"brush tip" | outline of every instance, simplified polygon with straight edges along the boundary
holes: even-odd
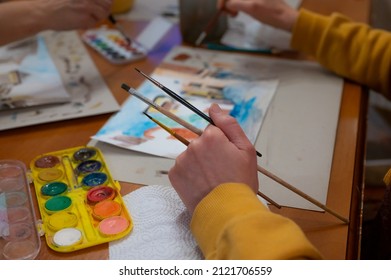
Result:
[[[195,42],[196,47],[197,46],[200,46],[201,44],[204,40],[206,36],[206,33],[204,32],[202,32],[198,37]]]
[[[114,24],[116,24],[116,21],[113,15],[111,13],[108,17],[109,21]]]
[[[152,119],[152,117],[144,111],[143,110],[143,114],[149,118],[150,119]]]
[[[143,72],[137,68],[134,69],[141,74],[143,76],[148,79],[152,79],[150,77]]]
[[[131,90],[130,89],[130,88],[127,84],[123,83],[122,82],[121,88],[122,88],[127,91]]]

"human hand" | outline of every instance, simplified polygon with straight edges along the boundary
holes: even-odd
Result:
[[[255,19],[259,21],[272,26],[278,28],[288,31],[291,31],[297,19],[298,15],[298,11],[287,4],[282,0],[218,0],[217,5],[218,8],[224,7],[227,12],[233,16],[237,15],[239,11],[243,12],[249,15]]]
[[[46,14],[46,23],[48,26],[44,29],[50,29],[59,31],[63,30],[84,29],[94,27],[97,23],[106,18],[107,18],[110,13],[113,0],[39,0],[42,3],[41,8],[42,12]]]
[[[178,156],[173,167],[169,172],[169,178],[173,186],[189,211],[192,213],[197,205],[206,195],[220,184],[230,182],[237,182],[246,184],[256,193],[258,190],[258,183],[256,149],[248,139],[240,126],[234,118],[224,113],[217,104],[213,104],[209,110],[209,114],[216,126],[210,125],[206,128],[202,135],[191,142],[185,152]]]

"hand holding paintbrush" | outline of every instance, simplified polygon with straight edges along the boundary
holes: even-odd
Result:
[[[145,115],[159,126],[185,145],[187,146],[191,143],[189,141],[173,130],[163,124],[146,113],[144,112]],[[266,201],[275,206],[278,208],[281,208],[281,206],[270,198],[258,190],[257,192],[257,196],[258,195],[266,200]]]
[[[126,84],[122,84],[121,87],[123,89],[133,96],[137,98],[146,104],[155,109],[169,118],[174,121],[196,134],[200,136],[203,131],[195,127],[189,123],[178,117],[174,114],[155,103],[147,98],[143,96],[134,89],[130,87]],[[174,137],[185,145],[188,146],[190,142],[186,139],[174,131],[155,119],[150,116],[144,112],[145,115],[154,122]],[[257,194],[263,198],[271,204],[278,208],[282,207],[277,203],[261,192],[257,190]]]
[[[145,115],[151,120],[170,134],[185,145],[187,146],[191,143],[189,141],[176,132],[165,125],[144,112],[144,116]],[[281,206],[270,198],[258,190],[258,183],[257,181],[256,186],[257,194],[271,204],[277,207],[277,208],[281,208]],[[220,153],[221,151],[221,149],[217,149],[219,150]],[[234,178],[235,180],[238,178]],[[233,174],[232,174],[232,175],[236,176]],[[251,142],[250,145],[251,147]]]

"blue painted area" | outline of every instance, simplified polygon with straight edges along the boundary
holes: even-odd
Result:
[[[262,108],[262,91],[258,82],[239,81],[223,88],[222,93],[225,99],[229,101],[228,104],[233,104],[233,108],[230,113],[233,117],[237,119],[242,128],[251,141],[255,141],[263,116],[264,112]],[[157,126],[157,125],[146,117],[142,112],[147,109],[147,105],[138,99],[132,97],[126,101],[122,108],[97,134],[98,137],[108,135],[118,134],[140,138],[144,138],[144,133],[148,130]],[[147,81],[138,89],[139,93],[153,101],[157,96],[164,96],[161,90],[151,83]],[[183,115],[178,114],[176,115],[197,127],[203,129],[207,125],[206,121],[194,113],[190,112]],[[148,112],[151,116],[172,128],[181,126],[160,113],[155,111]],[[167,87],[177,92],[180,92],[181,85],[175,78],[161,83],[167,85]],[[228,78],[233,76],[226,73]]]
[[[134,97],[132,97],[126,101],[121,110],[108,121],[96,135],[98,136],[107,135],[116,132],[121,131],[122,135],[138,137],[140,138],[144,136],[144,132],[147,130],[157,126],[154,122],[148,119],[142,112],[148,108],[148,106],[140,100]],[[138,92],[150,100],[154,100],[155,97],[162,94],[161,90],[155,86],[147,82],[145,82],[138,90]],[[206,127],[206,122],[201,118],[194,114],[184,116],[178,115],[178,117],[182,118],[197,127]],[[149,112],[148,114],[170,127],[181,127],[180,125],[166,117],[162,114],[158,112],[154,113]]]
[[[254,119],[254,117],[258,118],[262,116],[260,108],[257,107],[258,103],[257,102],[257,96],[251,94],[251,89],[254,85],[250,83],[240,83],[230,86],[226,86],[223,90],[223,94],[224,98],[229,99],[234,105],[233,109],[231,110],[230,115],[237,119],[240,124],[243,124],[250,119]]]
[[[51,58],[43,37],[39,36],[37,38],[37,54],[35,55],[26,56],[24,60],[21,62],[20,67],[25,72],[35,73],[50,74],[56,73],[57,76],[58,71],[54,63]]]

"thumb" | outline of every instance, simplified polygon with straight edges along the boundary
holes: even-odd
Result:
[[[216,104],[212,104],[209,110],[209,114],[213,121],[216,126],[221,129],[226,136],[229,140],[231,142],[240,149],[244,149],[253,148],[252,144],[248,139],[243,130],[235,118],[223,112],[221,108]]]

